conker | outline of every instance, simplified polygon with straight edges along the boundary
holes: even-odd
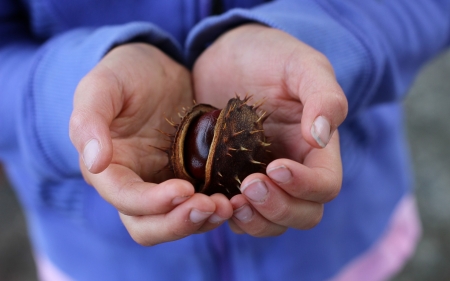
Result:
[[[209,195],[216,193],[223,193],[229,198],[240,193],[241,180],[253,173],[264,171],[266,157],[266,147],[270,145],[266,140],[263,128],[263,123],[266,117],[265,112],[260,116],[255,112],[259,106],[246,105],[249,97],[242,99],[237,97],[229,100],[227,106],[221,110],[206,104],[198,104],[185,114],[179,125],[173,125],[177,128],[171,149],[167,152],[169,156],[169,164],[177,178],[185,179],[193,184],[197,191]]]

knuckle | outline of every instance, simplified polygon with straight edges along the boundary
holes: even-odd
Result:
[[[329,60],[326,56],[326,55],[316,49],[310,48],[307,56],[302,56],[303,63],[307,65],[310,69],[325,70],[334,74],[334,71],[330,61]]]
[[[273,210],[270,216],[271,221],[278,222],[282,222],[290,219],[292,215],[290,204],[286,203],[282,203],[284,204],[280,204],[277,208],[273,208]]]
[[[307,198],[314,197],[318,192],[317,188],[314,185],[314,183],[305,183],[300,187],[298,189],[298,194],[297,198]]]
[[[83,128],[86,124],[86,120],[87,122],[85,115],[80,111],[76,111],[74,110],[70,118],[69,123],[69,136],[72,141],[73,141],[75,134],[79,132],[81,130],[83,130]]]
[[[172,195],[175,196],[189,197],[193,195],[195,191],[192,185],[192,184],[187,181],[182,180],[178,179],[169,179],[163,184],[165,184],[164,189],[166,190],[170,190]]]
[[[170,230],[170,236],[173,238],[170,240],[176,240],[181,239],[190,235],[194,233],[197,229],[196,229],[193,231],[186,227],[185,226],[184,224],[180,225],[176,225],[171,229]]]
[[[326,197],[324,202],[329,202],[336,198],[338,195],[340,191],[340,189],[338,188],[333,188],[331,192],[329,193],[328,197]]]
[[[130,235],[134,241],[138,244],[142,246],[148,247],[154,245],[148,239],[143,237],[143,236],[138,233],[134,233],[129,231]]]
[[[337,106],[336,107],[342,115],[343,117],[344,120],[348,113],[348,102],[347,98],[343,92],[341,91],[343,90],[339,90],[335,95],[336,103]]]
[[[126,182],[121,186],[116,189],[115,190],[111,188],[111,190],[103,195],[104,199],[111,203],[118,211],[126,215],[132,215],[132,214],[129,210],[128,205],[129,199],[128,201],[130,186],[131,188],[131,184],[130,182]]]
[[[317,51],[315,51],[314,56],[311,56],[310,58],[315,65],[321,66],[328,69],[332,69],[332,66],[330,62],[326,56],[321,52]]]
[[[170,222],[166,221],[165,225],[164,223],[164,227],[166,230],[167,236],[172,238],[169,240],[176,240],[181,239],[190,235],[194,233],[200,229],[204,224],[194,224],[188,219],[186,219],[180,218]]]
[[[107,77],[113,73],[110,69],[106,67],[102,67],[101,65],[97,65],[96,67],[92,69],[89,73],[82,78],[78,84],[78,89],[81,90],[88,89],[93,86],[96,86],[103,83],[99,83],[99,81],[103,81],[107,80]]]
[[[156,244],[150,237],[152,236],[150,235],[146,235],[138,225],[140,224],[136,223],[132,223],[130,224],[125,224],[126,228],[127,228],[128,232],[133,240],[140,245],[145,247],[152,246]]]
[[[112,204],[113,204],[116,209],[120,212],[126,215],[133,215],[133,212],[130,211],[127,205],[127,200],[121,196],[115,196],[113,195],[108,198],[104,198],[108,201]]]
[[[336,198],[339,194],[341,189],[341,182],[336,180],[335,180],[331,182],[328,187],[328,191],[326,195],[324,197],[322,201],[323,201],[323,203],[329,202]]]
[[[253,229],[249,234],[252,236],[260,238],[267,237],[279,236],[287,230],[287,227],[284,227],[279,225],[275,225],[267,222],[262,224],[257,228]]]
[[[271,226],[267,223],[262,223],[264,224],[260,224],[260,226],[252,230],[249,234],[252,236],[262,238],[260,237],[265,237],[270,236],[271,230]]]
[[[323,204],[319,204],[318,209],[319,207],[319,209],[313,212],[308,218],[305,222],[305,224],[300,228],[302,229],[306,229],[304,230],[310,229],[316,226],[321,222],[323,215]]]
[[[246,232],[244,231],[243,231],[241,227],[240,227],[235,223],[233,219],[230,219],[228,222],[228,224],[231,230],[236,234],[243,234]]]

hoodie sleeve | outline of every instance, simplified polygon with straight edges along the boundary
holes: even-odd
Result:
[[[179,46],[167,33],[150,23],[138,22],[94,28],[80,28],[71,30],[45,40],[34,38],[29,29],[25,10],[19,5],[20,1],[5,0],[0,3],[0,160],[7,161],[9,157],[20,157],[39,178],[53,181],[65,177],[80,176],[77,153],[68,136],[68,128],[75,88],[82,77],[87,74],[110,49],[119,44],[136,41],[149,43],[159,48],[178,61],[182,58]]]
[[[372,105],[401,99],[421,66],[428,60],[448,46],[450,35],[450,0],[421,0],[417,1],[403,0],[390,1],[386,0],[370,0],[366,1],[352,0],[307,0],[303,1],[287,0],[279,0],[260,5],[252,9],[233,9],[219,16],[206,19],[194,28],[187,41],[187,57],[191,65],[204,49],[223,33],[232,28],[245,23],[256,22],[282,30],[313,47],[327,56],[334,68],[337,78],[349,101],[349,119],[360,111]]]

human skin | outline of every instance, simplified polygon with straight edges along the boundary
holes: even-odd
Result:
[[[152,46],[138,43],[126,44],[112,49],[79,84],[75,93],[70,126],[70,138],[80,154],[80,166],[85,180],[95,188],[104,199],[116,207],[125,226],[135,241],[147,246],[182,238],[192,234],[212,230],[227,220],[234,232],[262,236],[280,235],[288,228],[306,229],[315,226],[322,217],[324,203],[334,198],[339,192],[342,180],[342,169],[336,128],[346,117],[347,105],[345,97],[335,79],[332,68],[324,56],[284,32],[259,25],[245,25],[225,33],[200,56],[194,66],[192,75],[183,67]],[[184,106],[191,106],[194,94],[197,101],[222,107],[235,93],[252,94],[254,101],[267,97],[263,109],[272,113],[265,123],[266,134],[272,137],[271,150],[276,159],[267,166],[267,175],[252,174],[242,182],[241,189],[244,193],[229,200],[221,194],[209,196],[196,193],[190,183],[177,179],[168,179],[171,174],[157,173],[167,162],[167,155],[150,146],[166,146],[160,133],[154,128],[169,132],[170,128],[163,116],[174,116]]]
[[[199,58],[193,67],[193,75],[197,102],[212,104],[220,108],[236,93],[253,95],[253,101],[266,100],[262,108],[271,114],[264,124],[265,134],[269,136],[272,143],[270,149],[276,159],[267,166],[266,174],[252,174],[242,182],[241,189],[244,195],[237,195],[230,200],[235,213],[229,224],[236,233],[246,233],[256,236],[270,236],[282,234],[287,228],[306,229],[313,227],[321,220],[323,213],[323,204],[335,198],[339,193],[342,181],[342,167],[340,155],[338,136],[336,129],[345,119],[347,112],[347,100],[335,77],[332,67],[328,61],[322,54],[286,33],[279,30],[256,24],[247,24],[229,31],[216,40]]]
[[[194,193],[193,185],[183,180],[167,178],[171,175],[163,172],[157,173],[168,163],[166,155],[154,147],[168,146],[157,129],[168,132],[173,128],[165,121],[164,117],[176,116],[181,107],[192,105],[193,98],[190,73],[184,68],[155,47],[146,44],[132,43],[113,48],[80,82],[74,96],[74,108],[70,122],[70,138],[80,154],[80,167],[85,180],[97,190],[100,195],[117,209],[123,223],[134,240],[140,244],[148,246],[179,239],[191,234],[206,231],[219,225],[216,218],[220,217],[222,222],[232,216],[232,208],[227,198],[220,194],[209,197],[202,194]]]

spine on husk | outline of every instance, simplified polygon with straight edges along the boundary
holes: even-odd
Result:
[[[170,160],[170,165],[174,171],[175,177],[189,181],[195,186],[196,191],[211,195],[215,193],[223,193],[229,198],[240,193],[241,180],[253,173],[264,172],[265,166],[264,162],[267,158],[267,148],[270,144],[266,142],[263,127],[263,123],[266,117],[265,112],[260,115],[256,113],[257,106],[251,106],[247,104],[249,97],[242,99],[237,97],[230,100],[225,108],[221,110],[213,128],[213,134],[206,161],[199,166],[204,165],[204,179],[189,173],[192,155],[192,146],[185,143],[191,140],[186,140],[187,136],[191,136],[198,119],[205,114],[218,113],[217,108],[204,104],[195,105],[182,119],[175,134],[172,148],[168,152]]]

